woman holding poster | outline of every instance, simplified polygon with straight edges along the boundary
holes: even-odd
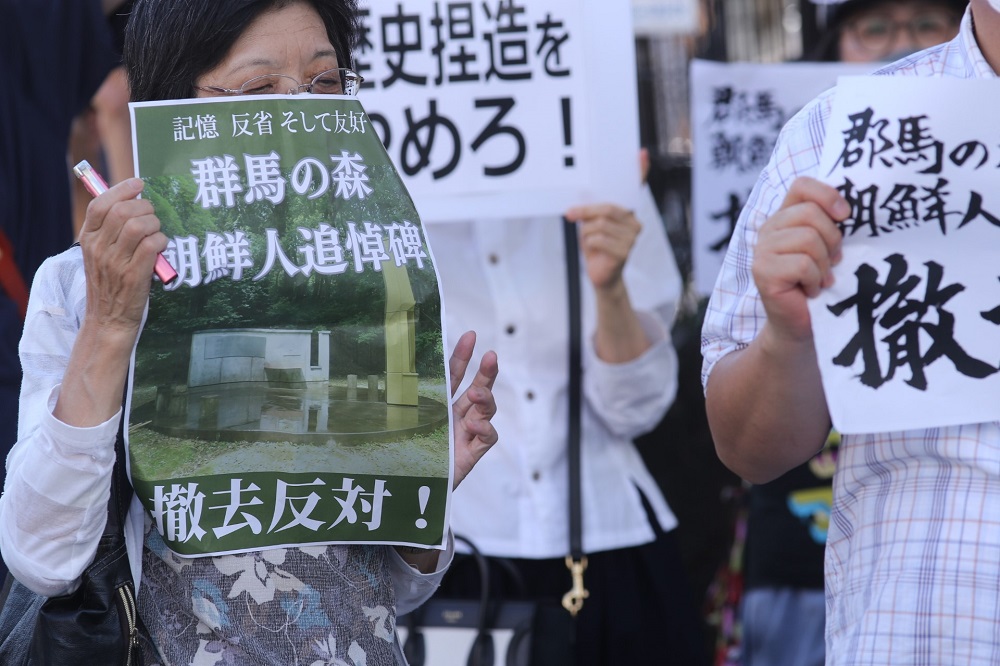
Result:
[[[129,382],[130,363],[145,317],[155,258],[169,246],[150,198],[136,199],[145,189],[142,180],[130,179],[116,185],[91,203],[78,245],[45,262],[34,283],[21,351],[24,370],[17,443],[8,461],[8,479],[0,505],[0,545],[17,579],[40,595],[58,596],[76,588],[83,569],[90,563],[104,524],[118,428],[123,416],[122,396]],[[451,557],[450,543],[444,551],[373,545],[295,544],[206,557],[181,557],[165,546],[168,536],[151,527],[155,523],[134,498],[125,529],[142,622],[147,630],[141,649],[145,664],[285,664],[302,663],[386,665],[404,662],[394,634],[395,616],[422,603],[434,590]],[[267,92],[351,92],[342,83],[356,75],[345,68],[357,39],[357,9],[353,0],[215,0],[208,2],[137,0],[127,31],[125,61],[134,101]],[[498,439],[490,421],[496,409],[491,390],[497,371],[496,354],[485,354],[470,388],[453,403],[455,486]],[[452,386],[459,386],[473,352],[474,334],[460,338],[451,361]],[[306,509],[288,497],[300,523],[308,518]],[[254,503],[249,497],[236,508],[246,518]]]

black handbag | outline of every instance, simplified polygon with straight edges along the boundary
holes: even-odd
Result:
[[[471,541],[456,534],[455,539],[467,545],[472,557],[462,564],[476,564],[480,586],[479,599],[433,597],[418,608],[400,619],[399,632],[403,641],[403,651],[410,666],[569,666],[573,663],[572,647],[575,625],[569,614],[558,605],[526,600],[524,586],[517,568],[506,558],[483,556]],[[517,600],[502,599],[491,585],[491,572],[497,568],[512,581]]]
[[[132,488],[126,473],[123,431],[125,416],[123,415],[116,442],[116,459],[108,508],[108,518],[93,561],[83,572],[80,585],[74,592],[59,597],[45,598],[31,591],[8,574],[0,599],[0,665],[12,666],[141,666],[142,658],[139,643],[140,622],[138,616],[133,581],[123,531],[132,495]]]

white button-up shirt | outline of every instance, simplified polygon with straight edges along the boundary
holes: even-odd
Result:
[[[471,539],[485,553],[512,557],[547,558],[568,555],[568,302],[562,222],[558,217],[535,219],[488,219],[459,222],[424,223],[441,281],[447,333],[451,344],[466,330],[477,331],[476,364],[487,349],[498,352],[500,372],[494,390],[499,411],[493,420],[500,442],[482,459],[456,492],[450,507],[454,531]],[[677,522],[631,439],[655,427],[671,403],[677,388],[677,359],[669,335],[682,285],[655,203],[647,192],[637,216],[643,226],[623,272],[629,295],[652,345],[641,357],[625,364],[609,364],[597,359],[592,342],[596,326],[595,294],[581,262],[583,342],[582,481],[584,551],[595,552],[647,543],[655,537],[641,503],[640,492],[647,497],[663,530],[675,528]]]

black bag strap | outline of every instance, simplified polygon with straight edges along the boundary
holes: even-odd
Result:
[[[103,535],[117,534],[122,536],[133,494],[133,489],[127,473],[125,441],[124,436],[126,424],[128,420],[127,403],[130,377],[126,377],[122,403],[122,412],[115,444],[115,464],[112,476],[111,492],[108,508],[108,518]]]
[[[463,543],[469,550],[473,562],[477,567],[480,583],[480,593],[477,606],[476,636],[472,644],[467,660],[467,666],[494,666],[496,659],[496,651],[491,631],[494,627],[496,607],[491,596],[491,587],[488,557],[483,555],[470,539],[455,533],[454,541]],[[421,629],[424,619],[424,608],[418,608],[407,615],[405,621],[408,632],[403,650],[407,661],[415,666],[424,666],[426,662],[426,643]]]
[[[578,613],[589,594],[583,584],[583,574],[587,566],[587,559],[583,552],[582,535],[581,448],[582,360],[582,326],[580,272],[580,255],[578,235],[578,225],[563,218],[569,318],[569,388],[568,392],[569,410],[567,444],[569,503],[569,553],[566,558],[566,565],[572,575],[573,588],[563,596],[562,605],[574,616]]]
[[[468,547],[479,572],[480,580],[480,594],[477,623],[477,632],[468,657],[467,666],[492,666],[495,662],[495,647],[491,631],[493,624],[493,619],[492,615],[489,565],[486,559],[471,540],[459,535],[455,535],[455,540],[460,541]]]
[[[575,559],[583,557],[580,474],[580,443],[581,425],[580,421],[582,368],[581,353],[582,337],[581,320],[580,271],[578,230],[575,223],[564,220],[564,228],[569,316],[569,385],[568,398],[569,402],[568,439],[569,485],[569,555]]]

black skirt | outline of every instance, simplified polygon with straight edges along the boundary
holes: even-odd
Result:
[[[661,666],[708,666],[711,662],[709,640],[681,560],[674,536],[663,532],[651,516],[656,535],[654,542],[638,546],[589,554],[584,583],[589,595],[576,618],[576,647],[572,663],[582,666],[650,665]],[[573,583],[564,559],[529,559],[507,558],[520,575],[523,585],[516,584],[502,566],[490,566],[491,590],[498,590],[502,599],[527,598],[556,608]],[[481,589],[478,571],[470,555],[457,555],[436,596],[448,598],[478,598]]]

